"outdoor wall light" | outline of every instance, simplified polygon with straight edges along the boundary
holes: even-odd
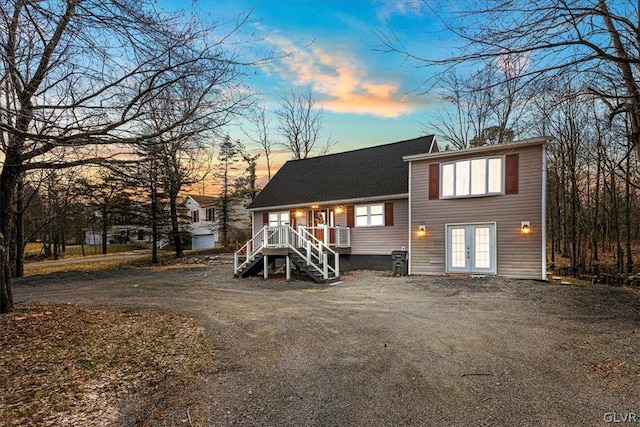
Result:
[[[531,228],[530,221],[522,221],[521,224],[521,233],[525,235],[529,234],[531,232]]]
[[[337,206],[334,211],[335,211],[336,214],[342,214],[344,210],[345,209],[341,206]]]
[[[417,236],[420,237],[425,237],[426,235],[426,225],[419,225],[418,227]]]
[[[303,214],[302,210],[299,209],[295,211],[295,215],[298,219],[299,218],[303,216]]]

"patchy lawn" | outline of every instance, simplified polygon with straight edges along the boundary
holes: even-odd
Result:
[[[202,374],[211,371],[215,362],[214,352],[205,339],[202,328],[193,320],[167,311],[159,312],[145,309],[87,308],[69,305],[18,304],[14,312],[0,317],[0,340],[2,347],[0,354],[0,376],[3,380],[3,391],[0,395],[0,426],[51,426],[68,425],[101,426],[118,424],[119,419],[135,420],[134,425],[145,425],[169,417],[162,410],[172,404],[172,390],[180,390],[181,417],[173,420],[172,425],[193,425],[192,420],[201,418],[201,401],[184,396],[184,390]]]

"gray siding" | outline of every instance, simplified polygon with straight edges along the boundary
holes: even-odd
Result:
[[[408,199],[402,199],[393,201],[393,213],[394,221],[393,226],[363,227],[355,227],[351,229],[351,254],[358,255],[391,255],[392,250],[399,250],[403,247],[408,248]],[[337,224],[341,226],[347,226],[346,212],[336,219]]]
[[[446,254],[445,229],[446,224],[463,223],[496,222],[497,256],[497,274],[505,277],[544,279],[542,257],[543,228],[542,219],[542,186],[543,146],[539,145],[518,149],[511,148],[509,153],[519,153],[519,183],[518,194],[497,196],[438,200],[428,200],[429,165],[436,161],[422,160],[411,162],[411,179],[412,243],[410,256],[411,274],[444,274],[446,270],[445,258]],[[531,221],[531,231],[530,235],[521,235],[521,221]],[[419,237],[414,231],[422,224],[426,225],[427,237]],[[458,158],[469,157],[468,153]],[[446,160],[457,159],[453,157]]]
[[[386,202],[393,202],[393,215],[394,219],[393,226],[361,227],[355,227],[351,228],[351,254],[356,255],[390,255],[393,250],[399,250],[403,247],[408,248],[408,199],[386,200]],[[263,211],[253,212],[254,218],[254,236],[264,226],[263,221]],[[345,205],[342,214],[335,213],[336,226],[347,227],[347,210]],[[298,224],[302,225],[306,225],[307,221],[306,214],[308,207],[304,206],[299,208],[305,213],[302,217],[298,218]],[[385,201],[367,202],[361,204],[374,204],[385,203]]]

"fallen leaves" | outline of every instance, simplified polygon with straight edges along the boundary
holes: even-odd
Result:
[[[91,426],[112,425],[121,416],[118,403],[129,395],[144,400],[145,394],[156,393],[166,384],[187,383],[211,368],[214,362],[214,353],[205,340],[202,329],[195,321],[175,313],[111,308],[91,309],[68,305],[50,305],[30,304],[17,306],[14,312],[0,317],[0,375],[3,391],[0,395],[0,425],[12,426],[45,425],[80,425]]]

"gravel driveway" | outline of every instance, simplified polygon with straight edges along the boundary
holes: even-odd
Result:
[[[107,273],[68,273],[22,279],[15,286],[16,301],[31,301],[154,307],[185,312],[201,321],[209,338],[219,350],[219,367],[215,373],[205,378],[191,390],[208,403],[209,420],[193,420],[201,425],[362,426],[413,425],[420,426],[473,425],[537,426],[608,425],[613,420],[640,419],[640,295],[629,290],[603,286],[575,287],[496,278],[464,279],[437,277],[391,277],[379,272],[352,272],[335,286],[279,280],[233,279],[230,264],[178,266],[171,268],[140,268]]]

